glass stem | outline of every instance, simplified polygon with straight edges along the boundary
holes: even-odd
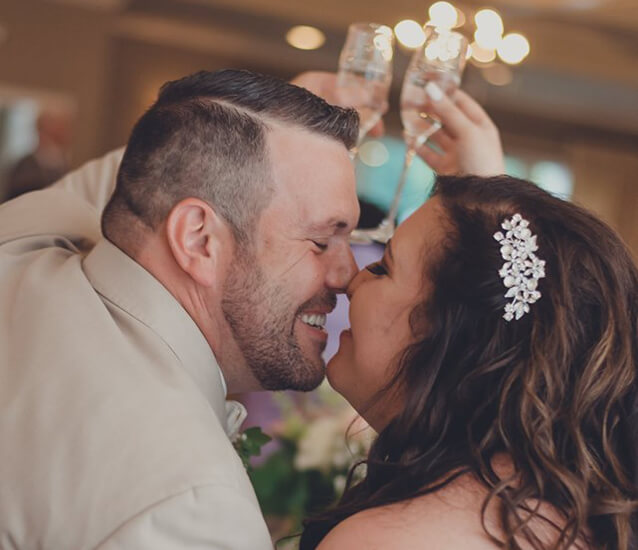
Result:
[[[356,144],[349,152],[350,159],[354,162],[359,154],[359,149],[361,145],[367,134],[368,130],[360,127],[360,128]]]
[[[368,128],[360,127],[357,140],[356,147],[358,148],[362,143],[366,136],[368,132]]]
[[[389,224],[394,224],[397,217],[399,204],[403,189],[407,180],[407,175],[415,155],[416,151],[412,145],[408,145],[404,159],[404,163],[399,182],[394,195],[389,212],[385,219]]]

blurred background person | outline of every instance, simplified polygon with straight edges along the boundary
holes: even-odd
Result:
[[[70,112],[59,109],[44,109],[39,114],[36,121],[37,139],[37,145],[34,151],[19,159],[9,172],[6,185],[6,200],[11,199],[25,193],[46,187],[56,181],[69,170],[69,152],[72,141],[72,121]]]

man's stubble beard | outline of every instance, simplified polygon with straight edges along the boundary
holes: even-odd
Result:
[[[231,329],[234,338],[249,368],[264,390],[286,390],[309,391],[314,389],[322,382],[325,372],[325,362],[320,356],[312,358],[306,356],[299,345],[294,333],[297,308],[290,301],[283,288],[269,282],[254,257],[246,255],[243,259],[237,258],[224,286],[221,306],[223,314]]]

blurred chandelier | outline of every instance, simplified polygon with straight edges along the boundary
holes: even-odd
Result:
[[[505,28],[501,17],[494,9],[482,9],[474,14],[474,33],[469,55],[475,64],[479,66],[492,66],[497,59],[506,64],[513,65],[521,63],[530,53],[530,46],[528,41],[522,34],[516,33],[504,34]],[[451,29],[463,27],[468,22],[464,12],[447,1],[438,1],[431,5],[428,12],[429,18],[427,23],[438,27]],[[425,38],[422,26],[415,20],[403,20],[394,27],[394,32],[400,44],[409,49],[417,48],[422,44]]]

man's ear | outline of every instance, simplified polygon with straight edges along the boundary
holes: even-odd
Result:
[[[232,254],[233,239],[231,230],[228,225],[214,210],[209,204],[202,200],[195,198],[186,198],[175,205],[171,210],[166,221],[166,235],[168,244],[177,264],[186,273],[198,284],[206,287],[210,287],[224,280],[223,270]]]

